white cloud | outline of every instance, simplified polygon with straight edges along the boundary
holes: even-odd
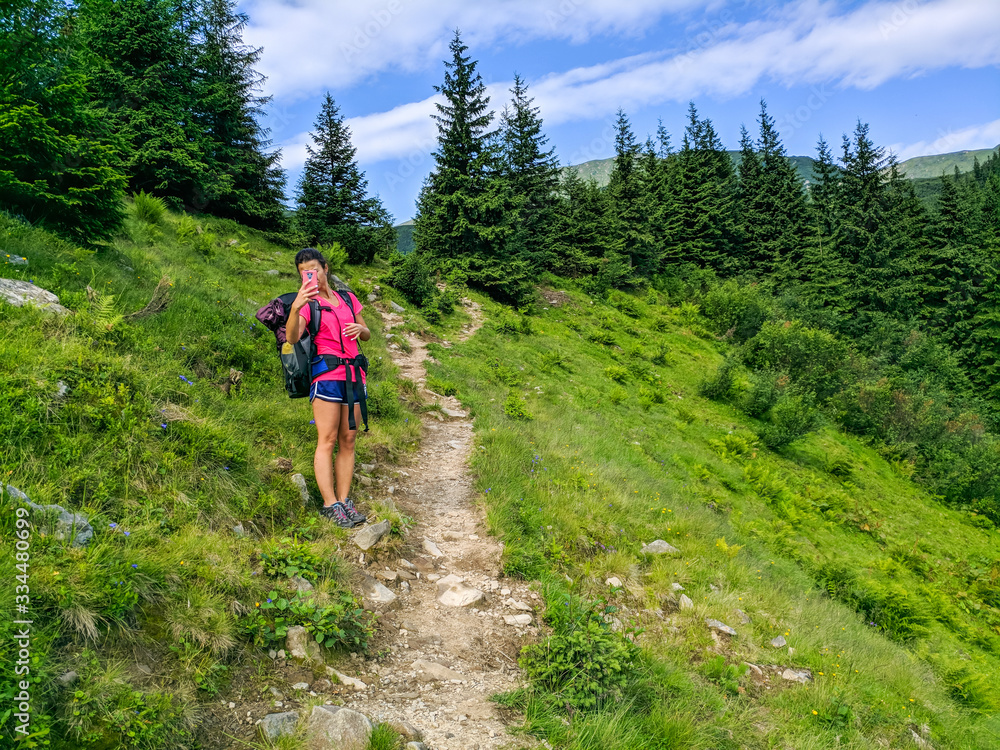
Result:
[[[976,150],[996,147],[1000,142],[1000,119],[988,123],[970,126],[963,129],[940,133],[937,139],[909,144],[895,144],[889,148],[902,161],[918,156],[947,153],[969,150]]]
[[[683,102],[708,95],[726,98],[744,95],[765,78],[786,86],[814,86],[804,97],[803,109],[822,107],[839,86],[870,90],[893,78],[914,76],[945,67],[973,68],[1000,65],[1000,3],[983,3],[978,0],[902,0],[893,3],[874,2],[838,15],[836,3],[826,0],[802,0],[772,11],[766,18],[743,24],[729,23],[675,46],[673,50],[647,53],[553,74],[528,83],[547,125],[610,117],[618,107],[629,109],[670,101]],[[350,120],[360,160],[404,159],[431,151],[436,130],[429,116],[433,111],[433,99],[428,99]],[[594,0],[579,11],[588,17],[591,29],[612,21],[598,12],[613,9],[614,3]],[[490,86],[491,103],[499,108],[507,98],[508,83]],[[506,9],[523,7],[520,0],[497,4]],[[584,22],[568,18],[568,28],[584,28]],[[648,15],[653,0],[637,2]],[[496,12],[480,7],[478,14]]]
[[[464,0],[380,0],[376,4],[343,0],[245,0],[240,6],[251,18],[245,34],[246,42],[265,48],[258,69],[268,77],[268,91],[282,98],[314,94],[323,89],[341,89],[360,82],[383,70],[411,71],[439,65],[446,56],[452,30],[461,28],[464,42],[475,48],[494,43],[521,43],[534,39],[550,39],[581,43],[600,33],[639,34],[666,12],[723,5],[725,0],[506,0],[471,2]]]

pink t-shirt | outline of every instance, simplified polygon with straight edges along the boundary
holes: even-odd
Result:
[[[318,355],[328,354],[348,359],[356,357],[359,352],[358,343],[343,333],[344,327],[354,322],[354,317],[341,298],[334,292],[336,307],[328,300],[317,297],[316,299],[322,311],[320,328],[315,338]],[[342,365],[314,377],[314,382],[328,380],[347,380],[346,367]],[[309,304],[300,308],[300,314],[308,327],[311,317],[311,310]],[[359,314],[363,307],[353,293],[349,293],[350,298],[355,315]],[[360,373],[361,381],[365,383],[365,374],[357,367],[355,373]]]

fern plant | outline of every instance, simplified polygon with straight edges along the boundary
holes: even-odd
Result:
[[[142,191],[133,195],[135,217],[142,222],[152,225],[156,225],[160,224],[166,212],[166,205],[162,199],[147,193]]]

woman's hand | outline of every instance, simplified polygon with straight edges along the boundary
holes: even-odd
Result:
[[[291,312],[296,314],[312,300],[316,298],[318,294],[318,282],[314,279],[313,283],[303,282],[291,306]]]
[[[356,341],[360,337],[364,340],[368,340],[368,328],[360,323],[353,322],[344,326],[343,333],[347,338]]]

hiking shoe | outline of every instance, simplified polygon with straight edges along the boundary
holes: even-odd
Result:
[[[366,522],[366,516],[358,511],[350,498],[345,498],[343,505],[347,516],[356,526]]]
[[[355,522],[347,515],[346,510],[343,504],[338,502],[328,506],[323,506],[320,511],[320,515],[331,520],[339,526],[343,528],[353,528]]]

